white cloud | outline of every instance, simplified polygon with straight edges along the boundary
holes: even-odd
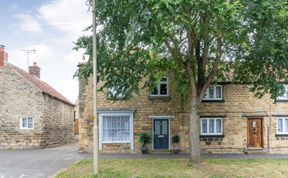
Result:
[[[34,32],[38,33],[42,32],[42,28],[41,25],[38,20],[36,16],[32,16],[28,14],[18,14],[14,16],[19,19],[19,24],[18,24],[21,31],[26,32]]]
[[[84,29],[88,26],[91,25],[91,13],[88,12],[88,7],[85,2],[86,1],[80,0],[54,0],[50,2],[50,3],[42,5],[38,10],[39,14],[44,21],[49,25],[55,27],[55,28],[67,33],[73,37],[73,38],[78,37],[81,32]]]

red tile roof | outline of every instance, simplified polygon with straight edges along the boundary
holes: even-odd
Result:
[[[74,106],[76,106],[72,103],[66,98],[53,88],[48,84],[42,81],[35,76],[32,75],[28,73],[20,68],[13,65],[9,63],[10,64],[7,64],[10,68],[19,74],[25,79],[29,81],[29,82],[33,84],[43,92],[65,103],[70,105]]]

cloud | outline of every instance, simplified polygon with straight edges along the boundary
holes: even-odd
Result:
[[[19,19],[19,23],[18,25],[20,30],[24,32],[29,32],[38,33],[42,32],[42,28],[40,23],[39,22],[37,18],[37,16],[32,16],[28,14],[18,14],[14,16]]]
[[[50,26],[69,34],[71,36],[72,34],[73,39],[79,36],[79,35],[87,26],[91,25],[92,22],[91,13],[88,12],[88,7],[85,2],[86,1],[80,0],[54,0],[50,2],[50,3],[42,5],[38,10],[38,12],[41,18]]]

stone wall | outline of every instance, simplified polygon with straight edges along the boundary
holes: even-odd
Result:
[[[43,136],[45,139],[45,147],[51,147],[68,143],[73,141],[74,137],[74,107],[70,105],[66,104],[61,101],[57,99],[53,98],[49,95],[44,94],[44,121]]]
[[[202,152],[209,153],[242,153],[247,147],[247,118],[252,117],[259,117],[263,118],[263,148],[273,153],[288,153],[288,137],[283,137],[275,136],[276,132],[276,119],[277,115],[288,115],[288,103],[273,103],[268,94],[260,99],[255,97],[253,93],[249,91],[249,85],[231,84],[223,84],[223,101],[213,102],[203,101],[201,105],[200,116],[205,117],[223,117],[223,131],[224,137],[200,137]],[[104,93],[97,92],[97,108],[107,109],[131,108],[136,109],[134,116],[134,136],[135,152],[139,151],[140,145],[138,141],[138,133],[152,130],[152,119],[148,116],[174,116],[170,121],[171,125],[170,134],[172,136],[176,134],[180,135],[181,141],[180,145],[182,150],[188,152],[189,148],[189,105],[187,101],[181,101],[181,97],[176,94],[175,90],[170,85],[169,89],[170,97],[149,97],[149,92],[143,89],[139,95],[135,95],[133,99],[128,101],[124,100],[113,101],[108,99]],[[87,86],[84,82],[80,82],[80,94],[79,98],[81,114],[80,119],[80,149],[84,151],[91,151],[92,147],[93,105],[92,101],[93,97],[91,79],[90,79]],[[115,151],[124,150],[129,151],[130,147],[123,144],[103,144],[103,151],[110,151],[114,149]]]
[[[42,146],[43,142],[42,133],[43,117],[43,102],[42,91],[36,88],[30,83],[18,75],[10,68],[8,66],[4,67],[0,67],[0,148],[38,148]],[[26,130],[20,129],[20,118],[28,116],[34,118],[34,129],[30,130]]]

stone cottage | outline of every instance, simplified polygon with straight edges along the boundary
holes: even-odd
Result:
[[[29,67],[29,73],[13,65],[8,62],[8,55],[5,51],[5,47],[1,44],[0,49],[0,128],[0,149],[15,148],[41,148],[50,147],[67,143],[73,140],[74,105],[67,99],[49,85],[46,83],[40,80],[40,69],[36,63]]]
[[[200,140],[201,148],[203,153],[243,153],[255,150],[266,153],[288,153],[288,86],[284,95],[278,98],[275,104],[268,94],[260,99],[255,97],[253,93],[249,91],[249,85],[239,84],[232,84],[228,82],[215,85],[211,85],[208,89],[201,105],[200,122]],[[170,150],[172,146],[171,142],[173,135],[179,135],[181,140],[180,145],[183,152],[189,151],[189,140],[188,136],[189,130],[189,104],[182,100],[179,96],[175,94],[175,88],[170,83],[172,79],[168,77],[162,79],[153,92],[143,90],[131,100],[121,100],[121,96],[116,102],[111,100],[103,93],[97,93],[97,102],[99,126],[99,149],[103,151],[121,151],[138,152],[140,147],[138,134],[142,132],[150,132],[152,135],[152,144],[150,145],[152,150]],[[79,108],[80,110],[80,150],[85,151],[92,151],[92,146],[93,106],[92,82],[90,78],[87,85],[84,81],[80,82]]]

